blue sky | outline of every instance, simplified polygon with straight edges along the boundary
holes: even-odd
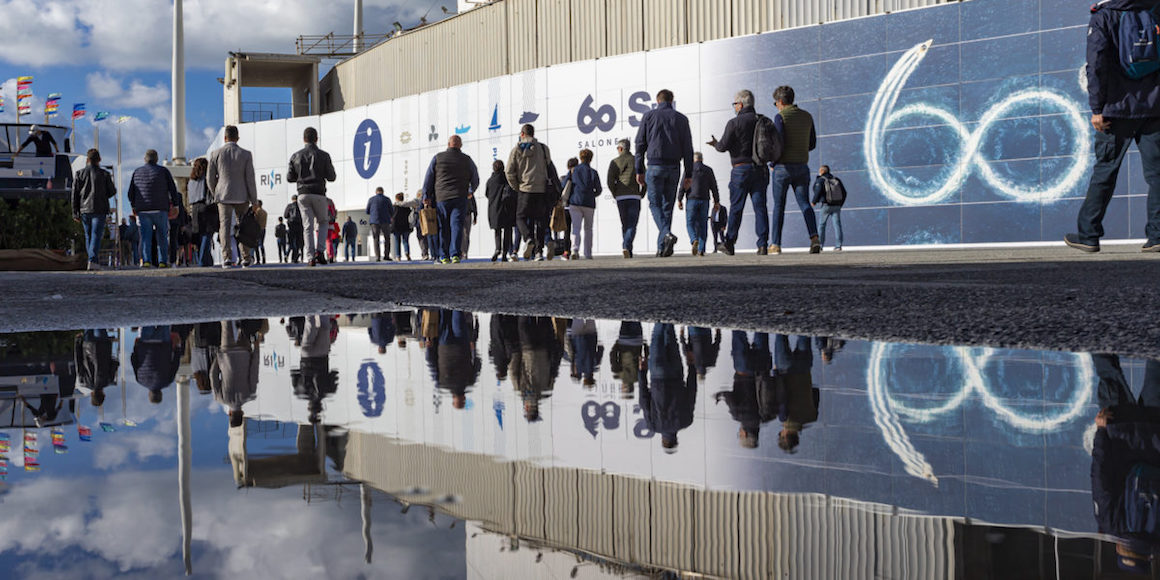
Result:
[[[5,100],[0,122],[15,121],[17,76],[34,75],[32,119],[43,121],[43,102],[48,93],[61,92],[60,113],[52,122],[68,125],[73,103],[86,103],[87,117],[77,121],[78,150],[91,146],[93,134],[92,116],[98,111],[110,111],[110,119],[102,128],[102,148],[107,159],[112,159],[115,127],[112,122],[121,115],[131,117],[122,125],[123,155],[126,160],[139,159],[145,149],[156,148],[164,159],[171,156],[169,126],[171,37],[173,2],[167,0],[0,0],[0,34],[5,48],[0,52],[0,92]],[[222,123],[222,99],[219,82],[228,51],[293,53],[297,36],[330,33],[349,34],[353,27],[353,0],[322,2],[308,0],[185,0],[187,115],[187,157],[202,154]],[[395,20],[411,27],[427,10],[432,21],[442,17],[441,5],[455,10],[455,0],[364,0],[364,28],[368,34],[387,32]],[[265,89],[244,92],[243,101],[289,101],[289,94]]]

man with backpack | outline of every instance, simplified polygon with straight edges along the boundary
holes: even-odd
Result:
[[[1117,355],[1100,353],[1091,355],[1093,367],[1099,380],[1097,398],[1100,409],[1095,419],[1096,429],[1092,443],[1091,489],[1098,532],[1117,537],[1117,564],[1125,571],[1147,572],[1150,568],[1152,555],[1160,541],[1155,512],[1158,506],[1156,489],[1160,483],[1160,407],[1160,361],[1150,360],[1145,363],[1142,385],[1138,396],[1133,394]]]
[[[1120,167],[1129,146],[1135,140],[1140,156],[1148,189],[1146,240],[1142,252],[1160,252],[1160,79],[1157,74],[1160,69],[1160,15],[1156,14],[1157,0],[1105,0],[1093,6],[1087,37],[1087,59],[1086,70],[1089,100],[1095,132],[1095,162],[1088,190],[1077,219],[1078,233],[1065,235],[1064,241],[1068,246],[1087,252],[1099,252],[1099,240],[1104,234],[1102,221],[1114,192]]]
[[[297,195],[293,195],[290,203],[286,206],[283,216],[286,221],[287,227],[287,240],[288,244],[287,261],[293,263],[297,263],[301,261],[304,244],[304,226]]]
[[[841,251],[843,243],[843,233],[840,214],[842,206],[846,199],[846,191],[841,180],[831,174],[829,166],[823,164],[819,170],[819,174],[813,185],[813,197],[811,203],[812,207],[817,208],[819,203],[821,204],[818,228],[819,240],[819,247],[824,247],[827,225],[832,216],[834,221],[836,236],[836,243],[834,251]]]
[[[723,251],[728,255],[733,255],[744,211],[746,198],[750,198],[755,216],[755,232],[757,239],[757,254],[766,255],[769,230],[769,218],[767,210],[767,191],[769,175],[764,166],[754,155],[756,133],[759,121],[769,119],[755,113],[754,96],[750,90],[740,90],[733,99],[733,107],[736,116],[728,121],[720,141],[714,135],[707,144],[713,147],[719,152],[728,152],[732,169],[730,174],[728,222],[723,244]]]

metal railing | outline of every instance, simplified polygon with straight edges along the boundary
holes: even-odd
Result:
[[[298,55],[317,55],[329,58],[342,58],[351,56],[364,51],[391,37],[392,33],[382,34],[339,35],[332,32],[325,35],[309,35],[299,36],[296,42],[296,50]],[[357,46],[360,39],[363,46]]]
[[[277,102],[243,102],[241,109],[241,122],[244,123],[256,122],[290,118],[294,117],[294,109],[292,103]]]

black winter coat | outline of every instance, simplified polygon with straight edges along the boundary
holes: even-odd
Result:
[[[494,172],[487,182],[485,192],[488,202],[488,210],[489,224],[491,229],[514,227],[516,223],[517,193],[509,186],[505,172]]]

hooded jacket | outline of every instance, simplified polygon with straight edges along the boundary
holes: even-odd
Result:
[[[512,188],[518,192],[525,193],[546,193],[549,188],[549,180],[553,181],[555,186],[559,186],[556,170],[550,156],[550,148],[533,138],[528,141],[520,143],[512,149],[506,168],[507,179]]]
[[[1120,64],[1117,43],[1120,19],[1124,11],[1156,8],[1160,4],[1160,0],[1105,0],[1093,6],[1087,37],[1087,73],[1089,104],[1093,114],[1101,114],[1110,118],[1128,118],[1139,119],[1160,117],[1160,73],[1155,73],[1139,80],[1130,79],[1124,74]]]

